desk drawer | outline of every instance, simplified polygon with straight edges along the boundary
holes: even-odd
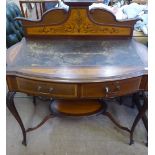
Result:
[[[76,97],[77,95],[77,85],[75,84],[56,83],[48,82],[33,80],[26,79],[22,78],[16,78],[17,82],[18,89],[19,91],[36,95],[44,96],[57,97]]]
[[[139,90],[141,79],[141,77],[137,77],[139,78],[134,78],[123,80],[116,81],[112,82],[96,83],[82,84],[81,91],[81,97],[90,97],[94,98],[99,97],[112,97],[124,95],[132,93],[138,90]]]

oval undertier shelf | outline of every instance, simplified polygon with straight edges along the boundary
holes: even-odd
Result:
[[[51,111],[59,115],[72,116],[86,116],[102,113],[106,108],[106,106],[98,100],[55,100],[51,102]]]

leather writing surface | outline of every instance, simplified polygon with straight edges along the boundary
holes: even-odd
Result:
[[[28,39],[30,40],[23,40],[23,45],[22,45],[20,53],[12,64],[10,64],[11,66],[30,67],[37,67],[35,66],[45,67],[72,66],[103,66],[132,67],[143,66],[143,63],[140,58],[137,54],[134,40],[130,39],[126,40],[121,39],[117,40],[93,40],[89,39],[85,40],[70,39],[60,40],[46,40],[40,39],[32,40]]]

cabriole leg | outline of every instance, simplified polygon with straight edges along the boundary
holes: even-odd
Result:
[[[19,124],[21,128],[23,135],[23,139],[22,144],[26,146],[27,145],[26,140],[26,132],[22,121],[18,113],[14,104],[14,94],[15,96],[16,92],[8,92],[6,100],[6,103],[8,108],[15,118]]]

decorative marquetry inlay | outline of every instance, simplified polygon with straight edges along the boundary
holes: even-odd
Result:
[[[83,8],[75,9],[77,8],[72,8],[68,19],[64,23],[57,25],[34,26],[32,26],[26,27],[26,31],[27,35],[67,35],[74,35],[72,36],[79,35],[95,35],[102,36],[107,35],[105,36],[116,35],[121,35],[123,36],[130,35],[131,31],[131,28],[129,27],[122,27],[107,25],[102,25],[96,24],[89,19],[87,9]]]

